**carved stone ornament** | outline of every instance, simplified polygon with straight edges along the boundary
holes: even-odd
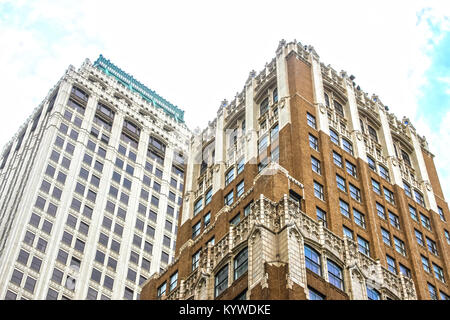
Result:
[[[323,114],[327,113],[326,112],[326,107],[321,103],[318,104],[319,108],[319,111]]]
[[[398,160],[394,157],[392,157],[391,160],[391,162],[393,166],[397,166],[399,164]]]
[[[428,191],[432,191],[432,187],[430,183],[427,181],[425,181],[424,184],[426,188]]]
[[[357,139],[360,141],[364,138],[363,137],[360,131],[356,131],[355,134]]]

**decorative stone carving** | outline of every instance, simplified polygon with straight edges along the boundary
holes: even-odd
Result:
[[[170,294],[169,299],[177,296],[181,299],[186,299],[191,297],[212,299],[209,286],[214,276],[210,271],[230,262],[235,248],[241,246],[243,242],[248,241],[248,285],[249,291],[258,284],[264,288],[268,288],[268,275],[264,270],[265,262],[278,266],[287,264],[289,268],[287,283],[288,288],[292,288],[294,282],[305,289],[307,285],[306,268],[304,253],[304,240],[314,244],[323,257],[334,259],[338,264],[343,265],[347,293],[354,299],[367,299],[366,282],[387,296],[402,299],[416,299],[414,284],[410,279],[399,276],[390,272],[381,266],[380,262],[374,260],[358,251],[358,246],[353,240],[346,238],[342,239],[310,217],[300,211],[299,205],[285,195],[277,204],[261,195],[251,206],[249,215],[231,229],[229,233],[218,242],[203,250],[200,255],[199,268],[190,275],[184,282],[184,289],[174,294]],[[269,250],[275,240],[278,244]],[[194,242],[191,240],[186,243],[193,246]],[[186,249],[186,245],[180,250]]]
[[[327,110],[326,109],[325,105],[324,105],[321,103],[318,104],[319,111],[323,114],[325,114]]]

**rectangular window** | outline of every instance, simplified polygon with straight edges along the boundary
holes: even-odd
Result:
[[[38,258],[35,255],[32,260],[30,265],[30,269],[34,270],[35,272],[39,273],[42,264],[42,260]]]
[[[356,178],[357,176],[357,170],[356,166],[351,163],[352,162],[346,161],[346,169],[347,173],[349,173],[351,175]]]
[[[211,202],[212,196],[212,189],[210,189],[206,192],[205,199],[205,206]]]
[[[197,200],[194,204],[194,216],[196,215],[202,210],[203,198],[201,198]]]
[[[432,284],[428,283],[426,284],[428,284],[428,288],[431,300],[438,300],[437,292],[435,287]]]
[[[435,255],[438,256],[438,253],[436,243],[432,240],[427,237],[426,236],[427,246],[429,251]]]
[[[279,128],[278,124],[274,126],[270,131],[270,139],[272,145],[275,141],[277,141],[278,140]]]
[[[405,193],[408,197],[412,197],[411,189],[409,185],[408,183],[407,185],[407,183],[403,181],[404,189]]]
[[[394,243],[396,251],[404,256],[406,256],[406,252],[405,243],[401,240],[398,238],[394,236]]]
[[[244,191],[244,180],[241,181],[241,182],[237,184],[236,190],[236,194],[237,198],[238,198],[243,195]]]
[[[373,191],[379,195],[381,195],[381,189],[380,185],[376,180],[372,179],[371,182],[372,180],[372,185]]]
[[[326,212],[318,207],[316,207],[316,213],[318,221],[325,227],[327,227],[327,221]]]
[[[266,166],[267,168],[267,166],[269,162],[269,158],[267,157],[263,159],[262,159],[258,165],[258,172],[261,172]]]
[[[422,246],[424,246],[423,234],[419,231],[415,229],[414,228],[415,232],[415,236],[418,244]]]
[[[27,291],[33,294],[35,288],[36,282],[37,281],[29,276],[28,276],[25,283],[24,288]]]
[[[381,177],[388,181],[390,181],[389,172],[389,170],[383,166],[381,165],[379,165],[379,172]]]
[[[358,247],[359,251],[364,254],[368,256],[370,255],[370,253],[369,242],[367,241],[363,238],[359,236],[357,237]]]
[[[377,171],[376,168],[376,163],[374,159],[368,156],[367,156],[369,168],[374,171],[376,172]]]
[[[344,138],[342,138],[342,145],[344,150],[350,154],[353,155],[353,146],[351,142]]]
[[[264,99],[263,101],[260,105],[260,116],[261,116],[268,111],[268,104],[269,106],[268,98]]]
[[[312,170],[318,174],[321,174],[321,168],[320,161],[315,158],[316,157],[311,157]]]
[[[381,227],[381,230],[383,242],[389,246],[391,246],[391,242],[390,233],[388,231]]]
[[[170,278],[169,292],[170,291],[171,291],[176,288],[178,280],[178,272],[175,272]]]
[[[324,195],[323,186],[319,183],[315,181],[314,182],[314,193],[316,197],[322,200],[324,200]]]
[[[307,124],[312,127],[312,128],[317,129],[316,124],[316,118],[314,116],[307,112]]]
[[[422,214],[420,214],[420,216],[421,222],[423,227],[431,231],[431,223],[429,218]]]
[[[353,199],[357,201],[361,202],[361,193],[359,189],[350,183],[349,184],[350,194]]]
[[[386,201],[390,202],[391,204],[395,204],[395,201],[393,192],[385,188],[383,188]]]
[[[344,236],[353,240],[354,238],[353,231],[350,229],[344,226],[343,227],[343,234]]]
[[[233,168],[227,172],[225,176],[225,186],[226,186],[234,180],[234,168]]]
[[[399,217],[395,214],[389,211],[388,210],[390,222],[392,226],[398,229],[400,229],[400,226]]]
[[[219,296],[222,292],[228,288],[228,264],[227,264],[216,274],[215,279],[215,297]]]
[[[193,239],[199,235],[200,233],[201,228],[201,224],[200,221],[196,223],[192,228],[192,237]]]
[[[248,216],[250,212],[251,208],[251,206],[252,202],[250,202],[244,209],[244,216]]]
[[[415,190],[414,191],[415,197],[415,201],[424,207],[425,207],[425,204],[423,196],[419,191]]]
[[[163,296],[164,294],[165,296],[166,290],[166,284],[165,282],[160,286],[158,287],[157,292],[157,297],[159,298]]]
[[[340,199],[339,200],[340,210],[341,214],[350,219],[350,212],[348,203]]]
[[[386,219],[386,215],[384,206],[380,204],[377,201],[376,204],[376,208],[378,216],[383,219]]]
[[[438,207],[438,213],[440,217],[441,220],[445,222],[446,221],[443,210],[441,207]]]
[[[338,114],[343,117],[344,115],[344,113],[343,108],[341,104],[335,100],[333,102],[335,110],[337,113]]]
[[[355,222],[358,226],[365,229],[366,227],[365,217],[364,214],[363,214],[354,208],[353,209],[353,214]]]
[[[240,221],[240,213],[237,214],[231,219],[229,223],[231,224],[229,225],[233,225],[236,226]]]
[[[317,151],[319,151],[318,143],[318,139],[314,136],[310,134],[309,135],[309,143],[311,148]]]
[[[430,273],[431,271],[428,259],[425,257],[421,255],[421,259],[423,267],[426,272]]]
[[[440,280],[441,282],[445,283],[445,280],[443,270],[442,268],[434,263],[433,264],[433,268],[436,279]]]
[[[309,287],[308,288],[309,296],[309,300],[324,300],[327,298],[324,295],[313,289]]]
[[[170,248],[170,243],[171,239],[167,236],[164,236],[163,241],[163,246],[165,246],[169,248]]]
[[[268,135],[262,136],[258,143],[258,154],[260,154],[266,149],[268,145],[268,141],[269,139]]]
[[[377,142],[378,142],[377,133],[376,131],[372,126],[368,125],[368,130],[369,134],[371,137],[372,138]]]
[[[392,272],[393,273],[397,274],[396,264],[394,259],[388,255],[386,255],[387,264],[388,266],[388,270]]]
[[[193,271],[197,269],[199,265],[200,255],[200,250],[198,250],[192,257],[192,271]]]
[[[209,225],[210,223],[211,213],[209,212],[204,216],[203,220],[204,224],[205,227]]]
[[[337,187],[344,192],[347,192],[346,186],[346,182],[345,179],[340,176],[341,175],[336,174],[336,177]]]
[[[330,138],[333,143],[337,145],[339,145],[339,136],[335,131],[330,128]]]
[[[231,191],[225,196],[224,200],[224,204],[227,205],[231,205],[233,203],[234,199],[234,194],[233,190]]]
[[[237,172],[238,176],[242,171],[243,173],[244,167],[244,158],[243,158],[238,162],[237,167]]]
[[[334,150],[333,152],[333,160],[334,164],[340,167],[342,167],[343,163],[342,164],[343,159],[342,161],[342,156],[337,153]]]
[[[31,246],[33,246],[33,243],[35,238],[35,234],[34,234],[29,231],[27,231],[24,238],[23,242]]]
[[[242,250],[242,251],[238,253],[234,259],[234,280],[236,280],[240,278],[247,270],[248,266],[248,249],[246,248]]]
[[[411,273],[410,269],[401,264],[399,264],[401,274],[406,277],[411,278]]]
[[[411,206],[409,206],[409,210],[411,218],[416,221],[418,222],[418,217],[416,209]]]

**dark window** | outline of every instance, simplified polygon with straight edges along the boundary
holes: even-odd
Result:
[[[236,280],[242,276],[247,270],[248,266],[248,249],[246,246],[246,248],[239,252],[234,259],[234,280]]]
[[[224,290],[228,288],[228,264],[227,264],[216,274],[215,279],[215,297],[219,296]]]

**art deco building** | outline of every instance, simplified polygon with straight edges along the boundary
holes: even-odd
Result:
[[[314,49],[296,42],[281,41],[275,57],[259,74],[252,71],[242,91],[230,102],[223,102],[215,118],[202,133],[192,138],[185,180],[184,202],[179,222],[175,260],[163,273],[153,275],[143,286],[140,299],[448,299],[450,292],[448,285],[450,265],[449,209],[445,201],[431,153],[424,138],[418,134],[408,119],[398,120],[376,95],[369,96],[354,83],[355,78],[321,63]]]
[[[37,109],[5,148],[0,159],[0,299],[138,299],[141,284],[154,272],[166,267],[173,258],[177,225],[177,216],[182,198],[184,171],[183,154],[187,149],[190,133],[182,119],[185,113],[101,56],[92,65],[87,59],[77,71],[71,66]]]

